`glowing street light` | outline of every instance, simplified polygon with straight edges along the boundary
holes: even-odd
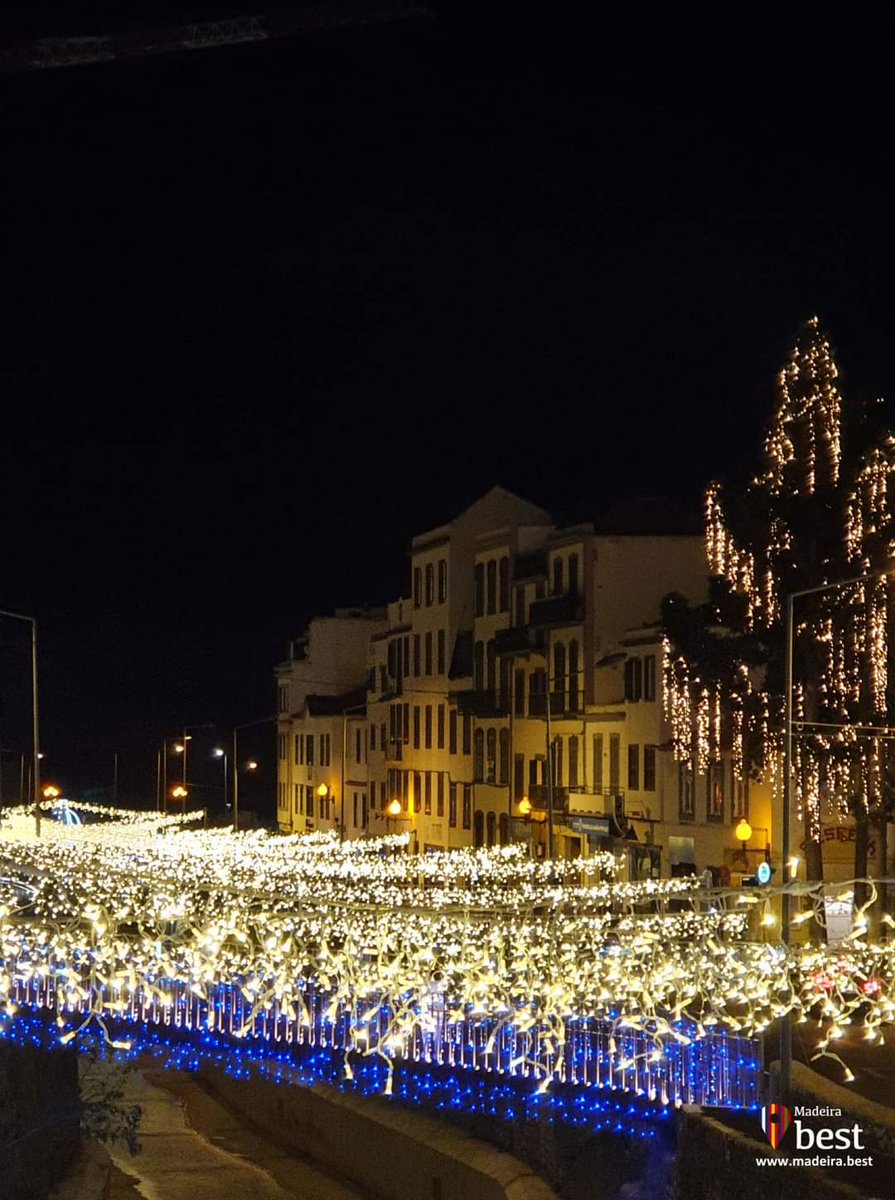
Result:
[[[753,830],[747,819],[743,816],[738,823],[734,831],[736,838],[741,842],[744,855],[746,850],[748,841],[752,838]]]

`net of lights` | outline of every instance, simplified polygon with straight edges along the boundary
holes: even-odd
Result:
[[[794,508],[820,494],[830,498],[830,512],[844,509],[841,545],[829,562],[830,580],[881,570],[893,556],[895,539],[890,488],[895,467],[895,439],[888,437],[868,450],[848,481],[844,481],[841,430],[842,398],[837,386],[838,369],[817,318],[809,320],[778,380],[778,403],[765,440],[763,466],[749,490],[749,510],[765,514],[762,540],[734,533],[720,484],[712,484],[707,491],[705,511],[706,543],[710,574],[723,579],[744,603],[746,628],[760,638],[781,628],[783,600],[798,567],[799,541]],[[811,663],[816,683],[810,702],[802,686],[794,688],[794,716],[799,731],[793,747],[794,798],[811,840],[819,837],[822,803],[827,802],[839,819],[847,816],[847,796],[862,795],[867,812],[881,806],[887,765],[887,700],[889,579],[875,578],[816,595],[795,629],[796,651]],[[720,761],[722,745],[730,749],[737,781],[754,772],[769,782],[778,799],[782,788],[783,697],[766,690],[763,672],[741,667],[736,678],[708,679],[669,641],[665,641],[664,697],[675,757],[703,772],[709,762]]]
[[[257,834],[184,830],[146,841],[39,843],[4,837],[7,879],[0,892],[0,994],[9,1013],[19,1005],[54,1010],[63,1028],[79,1013],[81,1028],[160,1024],[243,1040],[339,1049],[347,1076],[358,1058],[377,1057],[390,1072],[403,1058],[524,1077],[545,1089],[554,1081],[625,1088],[671,1102],[702,1092],[700,1103],[719,1102],[739,1085],[729,1063],[755,1059],[751,1040],[786,1011],[818,1022],[818,1052],[827,1054],[846,1026],[861,1020],[871,1041],[894,1016],[895,947],[868,943],[864,908],[847,943],[833,948],[744,941],[749,908],[757,904],[762,927],[774,926],[772,891],[729,893],[713,912],[664,912],[666,900],[686,898],[692,880],[559,886],[514,848],[444,854],[438,878],[431,863],[394,852],[395,844],[340,844],[332,838],[280,838]],[[31,890],[23,897],[10,864],[17,864]],[[795,919],[800,924],[815,914],[809,905]],[[821,897],[806,893],[821,912]]]

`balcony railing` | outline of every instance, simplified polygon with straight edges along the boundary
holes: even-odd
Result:
[[[546,810],[548,805],[548,791],[547,784],[541,785],[530,785],[528,789],[528,799],[534,809]],[[553,786],[553,812],[565,812],[568,805],[568,789],[564,787]]]
[[[481,718],[499,718],[507,715],[508,711],[506,704],[501,700],[494,690],[488,689],[465,691],[455,693],[458,711],[462,715],[471,715]]]
[[[531,602],[529,616],[530,624],[534,626],[543,626],[579,623],[583,619],[584,611],[584,603],[581,595],[570,594],[552,596],[542,600]]]
[[[542,631],[528,626],[514,626],[509,628],[496,631],[494,639],[495,654],[499,656],[527,654],[534,650],[543,650],[544,640]]]

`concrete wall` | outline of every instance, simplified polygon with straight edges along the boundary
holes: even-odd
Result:
[[[264,1080],[236,1081],[217,1068],[203,1064],[199,1076],[216,1096],[262,1129],[268,1137],[320,1164],[323,1168],[360,1188],[372,1200],[556,1200],[556,1195],[541,1177],[519,1160],[424,1115],[402,1109],[382,1099],[360,1097],[324,1086],[310,1088],[281,1086]]]
[[[77,1057],[73,1050],[46,1052],[34,1047],[0,1044],[0,1196],[5,1200],[44,1200],[52,1186],[60,1179],[78,1151],[80,1110]]]

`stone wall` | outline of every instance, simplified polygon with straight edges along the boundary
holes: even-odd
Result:
[[[73,1050],[44,1051],[34,1047],[0,1043],[0,1194],[4,1200],[44,1200],[52,1186],[60,1179],[77,1153],[80,1143],[79,1123],[80,1111],[77,1056]]]

